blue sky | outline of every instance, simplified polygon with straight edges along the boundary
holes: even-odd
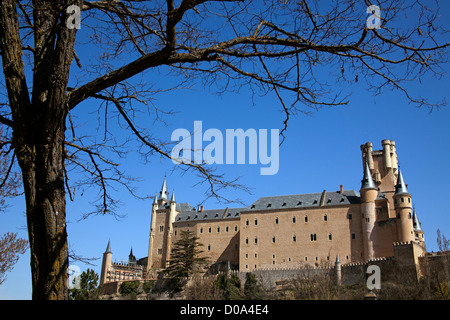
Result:
[[[448,162],[450,155],[450,111],[448,106],[432,112],[409,105],[407,100],[398,92],[389,92],[374,98],[360,83],[347,89],[352,93],[349,105],[321,109],[309,116],[299,114],[290,120],[285,141],[280,148],[280,161],[278,174],[270,176],[260,176],[260,164],[219,165],[217,170],[230,178],[242,176],[240,182],[252,189],[252,194],[235,191],[227,191],[222,194],[230,199],[240,199],[247,205],[264,196],[305,193],[338,190],[341,183],[345,189],[359,190],[363,172],[360,145],[368,141],[372,142],[375,150],[381,149],[381,139],[395,140],[402,171],[424,231],[428,251],[437,251],[436,230],[440,229],[445,236],[450,238],[450,217],[447,198],[450,181]],[[215,127],[225,133],[225,129],[281,129],[283,118],[278,101],[275,96],[253,97],[243,88],[239,94],[214,95],[212,91],[198,86],[191,90],[182,90],[161,95],[156,102],[160,106],[178,111],[177,115],[164,117],[168,126],[157,123],[149,122],[159,138],[169,140],[172,132],[179,127],[193,131],[194,121],[202,120],[204,130]],[[96,191],[89,189],[82,195],[77,193],[75,202],[67,201],[69,246],[80,256],[98,258],[93,267],[77,262],[72,262],[83,270],[91,268],[100,273],[102,255],[110,239],[114,260],[127,260],[131,246],[137,259],[147,256],[152,199],[138,200],[119,189],[114,195],[125,204],[117,210],[125,218],[119,219],[112,216],[96,216],[77,222],[83,213],[91,210],[90,200],[96,197]],[[180,171],[173,171],[173,163],[155,156],[146,165],[137,154],[131,153],[123,163],[127,173],[139,177],[143,180],[136,185],[140,194],[152,196],[160,190],[163,179],[166,174],[170,194],[175,189],[177,202],[188,202],[193,206],[205,200],[203,186],[192,187],[198,180],[191,174],[180,175]],[[13,271],[7,274],[7,279],[0,287],[0,299],[31,299],[31,281],[28,250],[20,259]],[[0,213],[0,234],[17,231],[21,237],[27,238],[24,202],[22,196],[8,201],[10,206],[5,213]],[[450,77],[446,76],[439,80],[427,78],[420,83],[410,84],[411,91],[436,100],[447,98]],[[87,122],[96,121],[97,116],[87,113],[97,102],[91,101],[80,106],[76,111],[78,116]],[[205,209],[222,208],[228,205],[209,200],[204,203]],[[443,12],[449,12],[449,5],[443,3]]]

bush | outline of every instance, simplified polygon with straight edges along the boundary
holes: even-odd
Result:
[[[148,280],[150,281],[145,281],[143,285],[143,289],[146,294],[147,292],[147,294],[151,292],[154,286],[155,281],[153,280]]]
[[[121,295],[129,295],[134,299],[135,299],[137,294],[138,294],[138,290],[140,283],[139,281],[126,281],[121,284],[119,291]]]

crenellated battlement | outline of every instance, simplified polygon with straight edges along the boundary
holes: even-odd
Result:
[[[404,241],[400,242],[394,242],[393,245],[396,246],[401,246],[412,245],[413,243],[413,241]]]

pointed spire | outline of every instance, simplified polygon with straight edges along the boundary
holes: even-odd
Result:
[[[409,195],[409,193],[407,189],[407,186],[404,180],[401,170],[399,170],[398,175],[397,183],[395,187],[395,194],[393,195],[399,195],[404,194]]]
[[[361,190],[368,189],[377,189],[374,182],[372,177],[371,174],[368,163],[366,162],[364,173],[364,176],[362,182]]]
[[[129,256],[133,256],[132,246],[130,252]]]
[[[336,258],[336,263],[340,263],[339,255],[337,253]]]
[[[111,250],[110,241],[109,239],[108,243],[105,253],[112,253]]]
[[[176,202],[175,199],[175,194],[174,190],[173,190],[170,202]]]
[[[153,205],[157,204],[157,194],[155,194],[155,199],[154,197]]]
[[[419,231],[423,231],[421,227],[421,225],[418,219],[418,217],[415,210],[413,212],[413,226],[414,230]]]
[[[160,192],[159,199],[166,199],[167,201],[168,197],[168,193],[169,194],[167,190],[167,186],[166,177],[165,175],[162,187]]]

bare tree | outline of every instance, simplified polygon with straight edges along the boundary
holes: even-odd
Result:
[[[0,286],[6,279],[6,273],[12,270],[14,265],[16,264],[19,258],[19,255],[24,253],[28,248],[28,241],[24,239],[17,238],[17,233],[11,233],[9,232],[0,237]]]
[[[348,86],[362,80],[375,95],[394,88],[416,105],[433,108],[441,103],[417,96],[408,90],[408,82],[419,80],[425,75],[441,76],[446,44],[439,41],[439,36],[444,32],[438,19],[438,5],[429,8],[420,1],[393,0],[376,2],[382,10],[380,30],[366,26],[368,1],[334,1],[325,5],[323,1],[304,0],[300,1],[226,1],[188,0],[178,1],[112,0],[85,1],[79,0],[0,0],[0,46],[6,94],[0,104],[0,123],[9,128],[11,145],[22,173],[30,245],[33,294],[33,299],[67,299],[66,275],[68,262],[65,199],[66,193],[72,197],[69,173],[75,169],[85,172],[90,184],[97,184],[101,191],[94,213],[112,213],[117,204],[108,191],[117,183],[133,192],[124,173],[119,168],[119,161],[129,143],[116,141],[108,120],[112,119],[130,133],[130,141],[140,143],[140,151],[146,156],[159,155],[166,159],[172,159],[167,142],[154,134],[150,126],[139,124],[139,117],[145,112],[158,121],[167,110],[153,100],[156,93],[180,87],[187,87],[196,80],[220,93],[243,89],[259,94],[273,93],[278,99],[285,116],[282,136],[287,132],[289,118],[296,113],[308,113],[322,106],[347,104]],[[80,136],[72,116],[86,100],[93,112],[105,119],[103,132],[97,137]],[[225,187],[242,187],[235,181],[228,181],[204,163],[182,163],[183,168],[199,175],[209,185],[209,195],[220,197],[218,190]],[[82,57],[83,48],[100,55],[93,63]],[[179,82],[164,88],[160,79],[164,76],[174,76]],[[78,16],[82,19],[78,30]]]

